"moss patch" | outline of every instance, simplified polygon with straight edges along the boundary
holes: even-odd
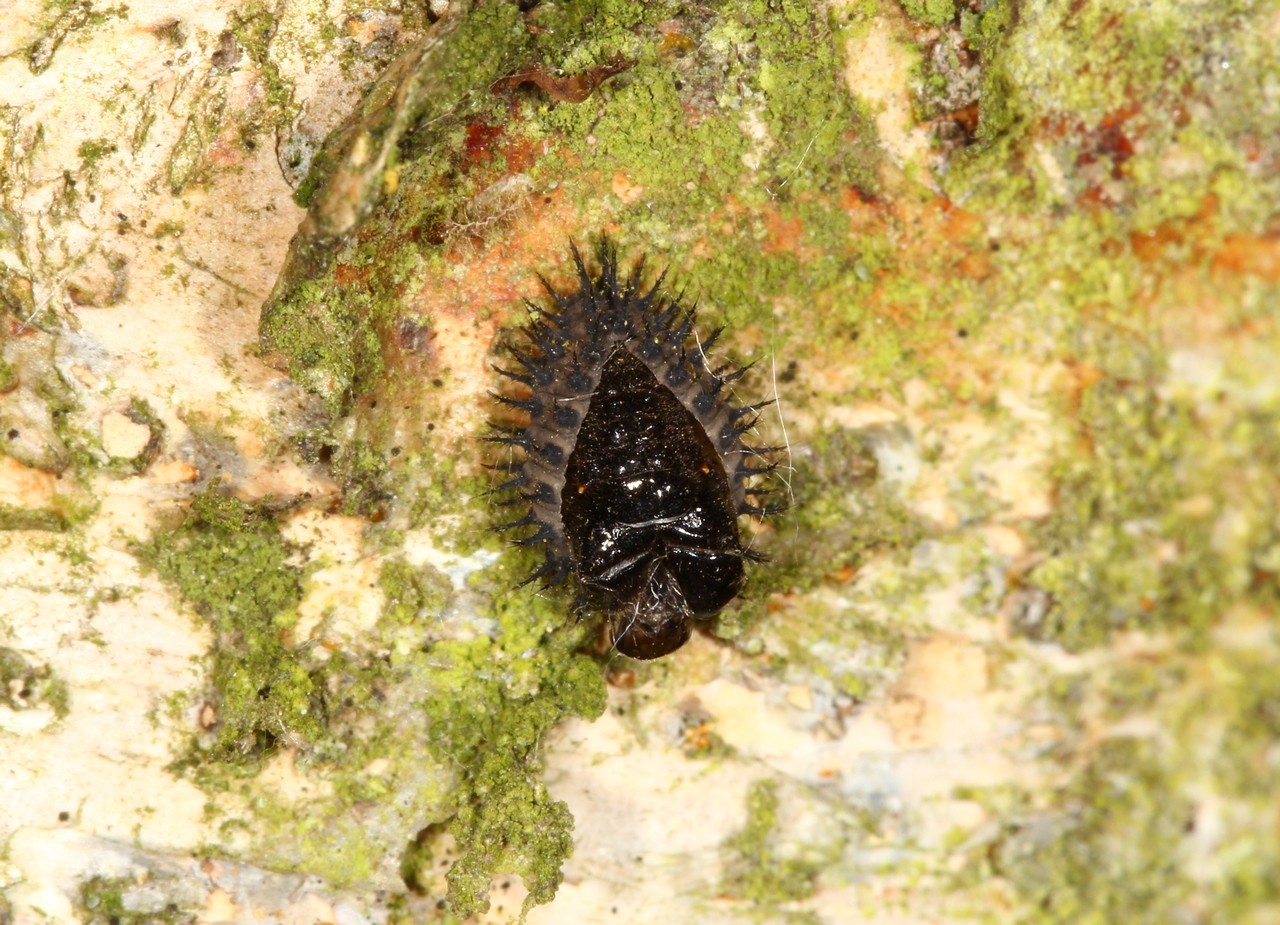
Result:
[[[208,757],[217,761],[254,764],[283,743],[316,741],[324,727],[324,707],[315,679],[296,654],[282,646],[279,635],[296,619],[295,607],[301,597],[302,572],[286,561],[291,555],[274,520],[265,511],[248,506],[211,488],[194,499],[186,522],[174,532],[156,538],[138,549],[138,556],[178,589],[216,633],[212,681],[217,691],[218,726]]]
[[[1144,743],[1122,739],[1104,744],[1092,757],[1089,765],[1054,801],[1067,812],[1031,823],[1003,846],[998,869],[1014,881],[1029,907],[1040,910],[1034,920],[1053,923],[1127,920],[1165,922],[1185,902],[1191,887],[1177,861],[1181,836],[1193,819],[1188,801],[1169,791],[1164,765]]]
[[[1090,921],[1171,921],[1197,908],[1212,908],[1229,921],[1246,921],[1280,902],[1280,892],[1266,874],[1280,855],[1275,840],[1262,834],[1278,822],[1273,790],[1280,781],[1261,756],[1274,748],[1280,724],[1274,708],[1277,659],[1273,653],[1250,652],[1229,644],[1206,656],[1151,651],[1144,662],[1124,664],[1052,685],[1051,701],[1075,726],[1059,757],[1075,770],[1064,784],[1034,798],[1026,795],[997,798],[1004,829],[983,864],[993,865],[985,872],[1007,878],[1024,904],[1022,920],[1052,923]],[[1128,722],[1137,732],[1120,732],[1096,742],[1079,724]]]
[[[448,678],[441,679],[443,696],[428,705],[433,741],[442,760],[457,762],[463,781],[456,815],[449,825],[462,853],[448,873],[450,907],[463,918],[487,910],[489,883],[498,870],[518,872],[530,893],[524,909],[552,900],[561,879],[561,864],[572,852],[572,819],[565,804],[551,799],[539,778],[538,747],[543,736],[560,720],[571,714],[593,719],[605,710],[605,694],[600,669],[592,659],[572,653],[582,640],[579,632],[558,632],[548,639],[538,660],[518,657],[513,646],[496,653],[488,640],[441,645],[436,652],[452,661],[451,670],[462,675],[451,689]]]
[[[1032,581],[1052,594],[1055,604],[1039,634],[1075,648],[1104,644],[1116,628],[1166,629],[1187,637],[1189,644],[1200,645],[1233,600],[1251,599],[1266,606],[1275,602],[1266,563],[1279,538],[1269,513],[1277,455],[1272,435],[1280,425],[1280,416],[1270,411],[1239,418],[1231,408],[1227,414],[1199,411],[1187,403],[1161,401],[1142,388],[1104,381],[1090,387],[1082,397],[1081,424],[1089,436],[1088,451],[1063,461],[1059,509],[1044,527],[1043,544],[1056,554],[1032,574]]]
[[[956,15],[954,0],[903,0],[903,6],[907,14],[913,18],[934,26],[942,26],[952,21]]]
[[[445,85],[465,91],[473,109],[459,110],[453,96],[414,100],[419,127],[407,130],[395,171],[395,193],[361,227],[358,249],[334,250],[331,260],[280,291],[263,310],[263,349],[281,355],[294,378],[323,395],[334,414],[395,370],[384,362],[403,308],[404,287],[421,285],[429,273],[447,272],[455,241],[447,229],[473,225],[477,201],[506,173],[527,177],[534,190],[553,184],[581,201],[584,218],[592,228],[602,207],[624,228],[623,249],[635,240],[663,247],[678,264],[686,260],[702,234],[718,240],[711,262],[699,262],[689,282],[737,306],[739,324],[763,317],[781,287],[797,296],[815,289],[814,269],[790,252],[761,258],[759,244],[772,223],[785,228],[797,223],[816,239],[839,239],[845,228],[814,202],[846,185],[873,187],[877,158],[873,130],[837,82],[835,49],[828,26],[804,4],[787,2],[780,14],[746,3],[681,20],[678,34],[656,28],[673,10],[618,8],[613,4],[554,5],[538,9],[533,40],[504,4],[475,11],[446,41],[451,48],[489,47],[483,59],[457,50],[429,63],[451,75]],[[581,103],[554,102],[537,93],[517,93],[514,122],[474,88],[488,87],[503,66],[589,67],[622,55],[635,62]],[[598,200],[601,176],[620,175],[644,190],[640,201]],[[501,133],[500,155],[476,154],[478,130]],[[840,274],[836,263],[816,267],[828,284]],[[724,212],[725,195],[740,197],[745,208]],[[551,151],[523,166],[529,149]],[[383,184],[368,189],[378,200],[387,194]],[[566,173],[570,159],[585,167]],[[305,263],[301,247],[291,261]]]
[[[981,53],[983,73],[979,143],[957,160],[948,176],[949,192],[970,201],[975,194],[1010,210],[1042,209],[1072,202],[1086,206],[1098,204],[1136,215],[1147,228],[1163,218],[1198,209],[1197,187],[1233,190],[1230,210],[1259,217],[1277,194],[1274,177],[1238,182],[1245,167],[1241,143],[1273,105],[1259,96],[1259,86],[1275,75],[1276,63],[1259,57],[1251,4],[1226,2],[1190,11],[1165,3],[1145,17],[1109,0],[1075,3],[1064,0],[1039,0],[1029,5],[999,2],[961,20],[965,35]],[[1159,168],[1174,150],[1207,161],[1186,172]],[[1212,99],[1212,119],[1189,118],[1189,108]],[[1214,61],[1242,61],[1241,67],[1214,67]]]
[[[68,528],[69,524],[66,516],[57,510],[22,508],[0,503],[0,530],[36,530],[60,532]]]
[[[210,491],[197,496],[185,524],[139,549],[139,555],[177,588],[213,626],[216,636],[212,677],[217,723],[185,762],[215,798],[211,807],[229,841],[248,828],[252,843],[274,863],[318,874],[340,884],[365,882],[390,863],[410,832],[427,825],[453,833],[460,854],[449,876],[449,900],[459,911],[485,909],[489,880],[500,871],[521,874],[530,890],[530,905],[550,900],[560,879],[560,866],[572,849],[572,822],[563,804],[550,799],[538,777],[540,743],[553,725],[567,715],[597,716],[604,708],[604,686],[595,661],[573,653],[582,636],[548,609],[509,602],[488,617],[477,617],[478,635],[442,626],[455,591],[442,574],[390,557],[377,582],[387,601],[375,630],[322,658],[280,641],[296,618],[308,567],[291,564],[301,551],[288,547],[269,513]],[[327,793],[299,804],[245,780],[287,751],[308,779],[325,782]],[[216,796],[240,793],[249,809],[229,812]],[[406,881],[418,882],[412,854],[406,862]]]
[[[747,819],[743,829],[729,840],[725,846],[730,858],[721,888],[726,894],[744,899],[756,905],[775,909],[780,904],[805,898],[812,894],[820,868],[817,862],[800,858],[779,856],[774,840],[778,827],[779,801],[776,782],[765,780],[752,785],[746,800]]]

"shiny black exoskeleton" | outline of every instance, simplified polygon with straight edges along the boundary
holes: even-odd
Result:
[[[738,594],[745,580],[744,559],[728,477],[719,457],[697,419],[654,376],[643,363],[619,347],[607,361],[569,459],[561,509],[573,570],[593,603],[609,614],[614,644],[624,655],[645,659],[663,656],[685,644],[691,634],[693,619],[713,616]]]
[[[529,510],[502,529],[531,528],[519,542],[543,548],[546,562],[533,577],[554,585],[572,573],[580,588],[580,609],[607,616],[615,649],[635,658],[657,658],[686,643],[697,620],[714,616],[743,589],[746,560],[761,559],[741,544],[737,516],[773,513],[753,500],[767,493],[753,481],[773,469],[773,448],[747,445],[742,438],[754,426],[760,405],[735,405],[726,387],[744,371],[711,367],[706,355],[719,332],[700,342],[693,335],[693,310],[661,296],[658,283],[644,290],[642,266],[620,279],[615,253],[606,245],[601,248],[599,274],[593,278],[575,248],[578,289],[561,293],[544,282],[555,307],[532,307],[535,317],[506,351],[521,369],[499,369],[514,385],[495,398],[529,420],[497,425],[489,440],[515,448],[516,456],[496,466],[511,475],[502,487],[516,491]]]

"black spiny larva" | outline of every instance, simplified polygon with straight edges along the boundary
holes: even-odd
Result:
[[[634,658],[656,658],[676,650],[690,637],[695,620],[713,617],[742,590],[746,561],[762,558],[741,544],[737,516],[769,514],[754,479],[773,470],[772,447],[749,446],[744,440],[765,404],[733,405],[728,388],[746,369],[712,368],[704,354],[721,332],[699,344],[694,335],[694,309],[661,294],[662,277],[645,290],[642,261],[621,278],[615,250],[606,242],[599,250],[600,272],[593,278],[576,247],[570,244],[579,282],[575,291],[562,294],[542,279],[552,304],[547,309],[527,302],[535,317],[505,349],[520,369],[497,369],[513,385],[495,397],[501,404],[529,416],[527,423],[496,425],[490,440],[515,447],[515,458],[498,466],[510,476],[500,488],[514,490],[527,507],[525,515],[499,528],[527,530],[520,543],[542,547],[546,561],[530,579],[556,584],[572,573],[580,587],[579,607],[606,615],[616,650]]]

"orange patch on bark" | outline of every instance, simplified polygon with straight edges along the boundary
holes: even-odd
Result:
[[[1232,273],[1258,276],[1272,283],[1280,282],[1280,234],[1232,234],[1225,238],[1222,246],[1213,257],[1213,269]]]

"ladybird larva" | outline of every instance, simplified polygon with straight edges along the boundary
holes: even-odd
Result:
[[[662,294],[663,275],[645,289],[643,261],[621,277],[615,250],[606,241],[599,250],[599,271],[594,277],[575,246],[570,245],[577,272],[577,288],[561,293],[541,279],[552,304],[545,308],[528,301],[534,319],[504,346],[518,369],[495,367],[509,383],[494,399],[520,416],[519,423],[495,424],[490,440],[516,448],[513,458],[495,467],[509,473],[503,486],[528,508],[523,516],[499,527],[527,531],[518,543],[542,547],[546,561],[529,579],[556,585],[572,573],[579,589],[579,609],[606,615],[615,649],[631,658],[652,659],[675,651],[689,639],[695,622],[713,617],[741,592],[745,581],[745,561],[763,558],[742,544],[737,517],[769,514],[755,479],[774,470],[773,447],[750,446],[744,440],[765,404],[734,405],[728,388],[746,369],[712,368],[704,354],[721,332],[699,343],[694,336],[694,309]]]

